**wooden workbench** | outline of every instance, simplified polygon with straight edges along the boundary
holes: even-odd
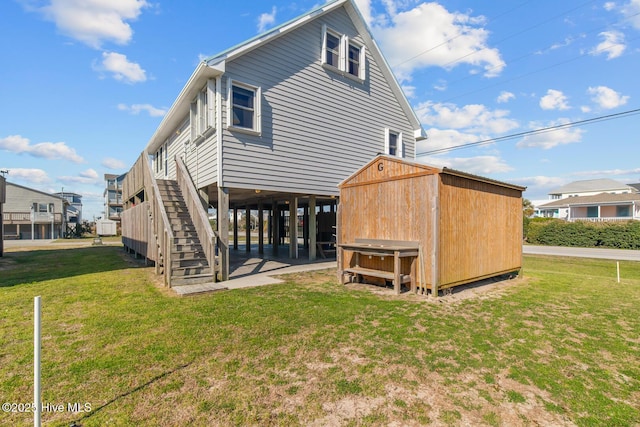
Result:
[[[411,290],[415,292],[416,284],[416,260],[419,254],[418,242],[371,239],[356,239],[355,243],[344,243],[338,245],[340,253],[338,259],[338,267],[341,278],[343,273],[350,273],[355,275],[357,281],[362,276],[379,277],[393,282],[395,293],[400,294],[401,285],[405,283],[411,283]],[[393,271],[388,271],[366,268],[360,266],[360,256],[393,257]],[[407,257],[412,257],[411,264],[411,275],[402,274],[400,259]],[[344,261],[344,251],[352,251],[354,255],[351,260],[350,265],[346,266],[342,265]]]

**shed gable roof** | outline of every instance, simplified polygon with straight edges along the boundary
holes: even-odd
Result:
[[[452,169],[446,167],[440,168],[422,163],[418,163],[387,155],[379,155],[361,168],[338,185],[339,188],[343,188],[378,182],[400,179],[405,179],[417,176],[440,174],[452,175],[476,181],[483,182],[520,191],[524,191],[526,187],[519,186],[512,184]]]
[[[423,164],[407,161],[394,157],[386,155],[379,155],[361,168],[338,185],[339,188],[346,188],[365,184],[369,184],[426,175],[433,175],[442,171],[440,169]]]

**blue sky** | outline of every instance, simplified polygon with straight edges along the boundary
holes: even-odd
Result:
[[[640,109],[640,0],[600,1],[571,0],[499,1],[443,0],[437,3],[408,0],[360,0],[356,1],[430,138],[418,146],[418,161],[455,168],[529,187],[524,196],[531,199],[546,198],[548,190],[574,180],[607,177],[626,183],[640,182],[638,136],[640,129],[638,115],[623,115],[615,119],[435,154],[429,152],[459,145]],[[102,216],[103,174],[126,172],[138,156],[202,57],[217,53],[318,6],[318,0],[281,1],[13,0],[0,2],[0,169],[9,170],[8,181],[47,191],[72,191],[83,195],[85,219]]]

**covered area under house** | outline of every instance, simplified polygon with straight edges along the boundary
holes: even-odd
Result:
[[[201,188],[196,188],[181,158],[176,158],[177,180],[156,180],[151,170],[148,157],[142,154],[123,182],[124,210],[122,216],[123,242],[126,250],[155,264],[157,274],[163,274],[166,284],[170,287],[208,281],[224,281],[237,276],[260,272],[280,266],[335,259],[337,197],[328,196],[229,188],[221,188],[214,184]]]

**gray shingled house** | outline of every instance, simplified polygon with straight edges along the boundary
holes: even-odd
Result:
[[[239,213],[244,213],[248,226],[252,217],[259,222],[258,252],[262,252],[263,216],[269,214],[268,240],[276,251],[284,233],[288,236],[290,257],[298,257],[299,241],[307,249],[312,260],[332,237],[340,182],[380,153],[414,159],[417,141],[426,138],[423,129],[365,23],[353,0],[337,0],[325,4],[297,18],[205,60],[199,64],[146,146],[140,158],[128,174],[123,186],[124,211],[122,216],[124,244],[131,250],[153,260],[168,285],[186,282],[180,276],[216,275],[226,281],[229,273],[229,211],[233,210],[232,223],[238,224]],[[207,206],[217,211],[217,230],[211,236],[206,217]],[[250,251],[251,235],[247,231],[246,251]],[[202,257],[187,255],[192,250],[201,252]],[[237,229],[233,245],[238,248]]]

